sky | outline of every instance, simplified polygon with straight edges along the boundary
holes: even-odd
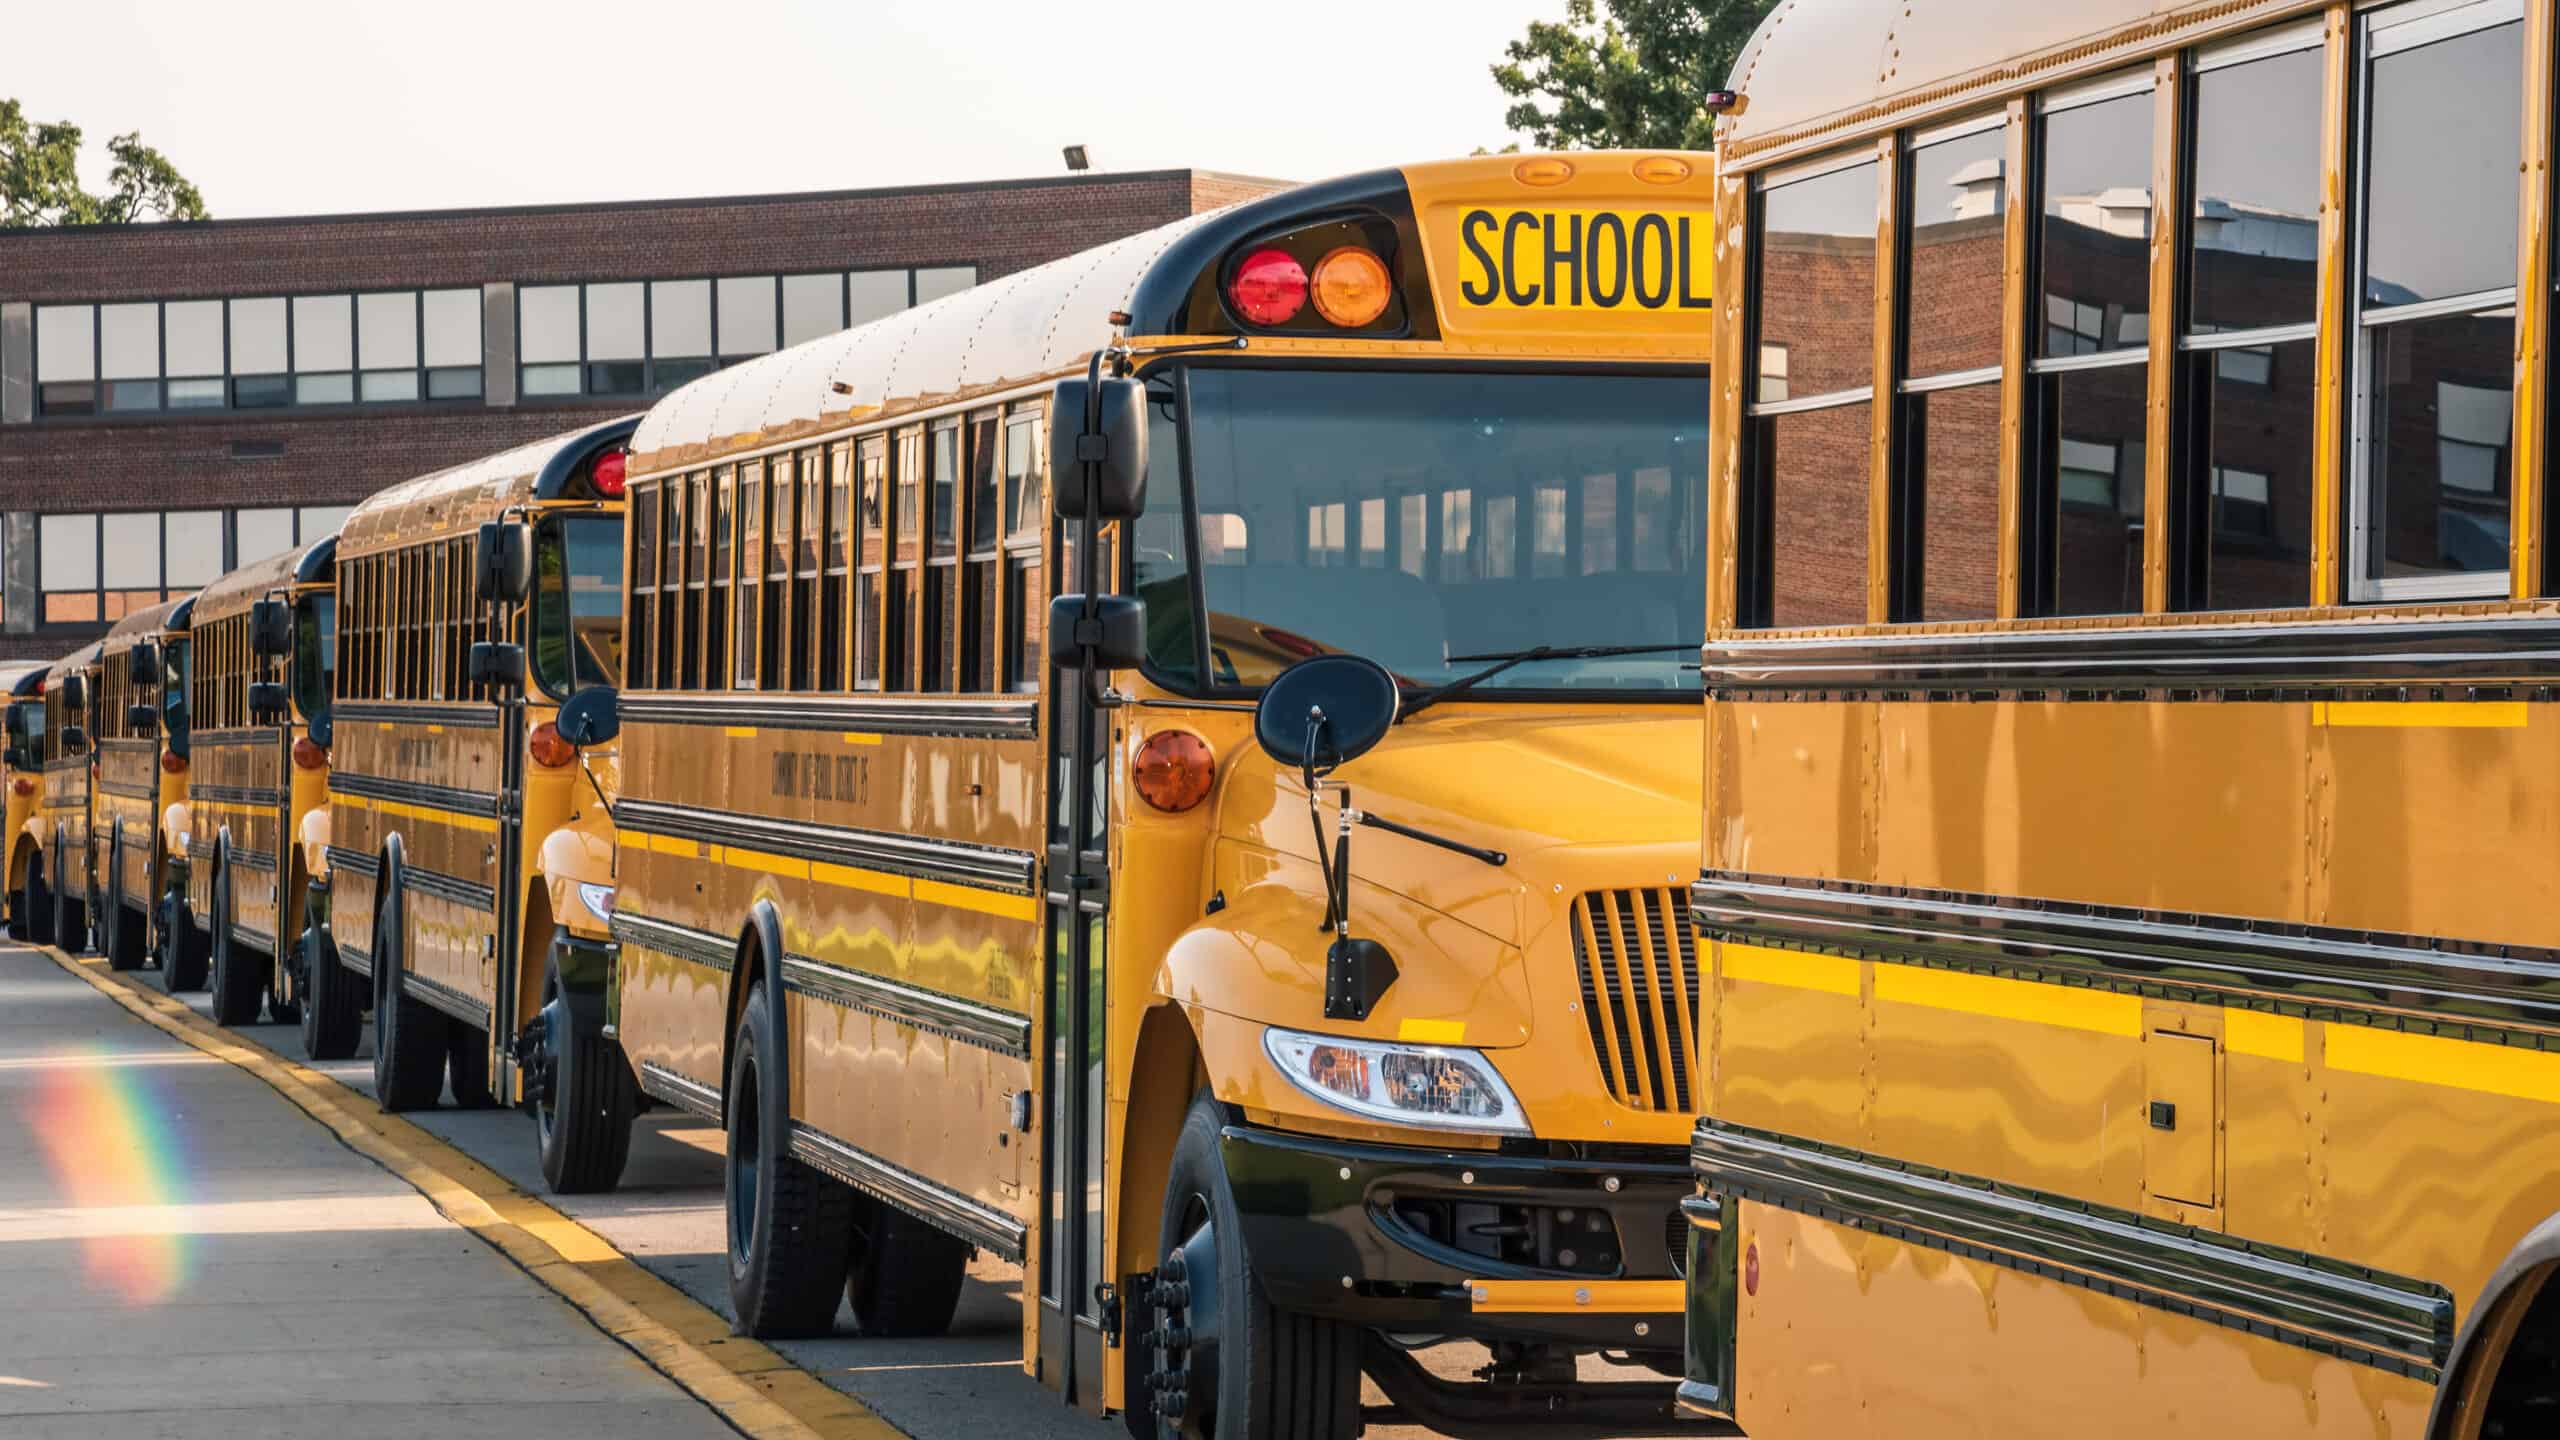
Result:
[[[79,5],[17,5],[0,34],[0,96],[21,99],[33,121],[71,120],[87,132],[86,179],[103,188],[105,138],[136,129],[197,184],[217,217],[718,195],[993,179],[1062,172],[1061,146],[1084,143],[1098,171],[1188,167],[1300,180],[1502,146],[1505,100],[1487,71],[1532,19],[1560,18],[1565,0],[1361,0],[1339,7],[1255,0],[1099,5],[1073,0],[727,0],[601,4],[583,0],[327,0],[86,0]]]

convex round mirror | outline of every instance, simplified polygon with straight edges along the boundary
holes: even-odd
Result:
[[[1256,710],[1255,729],[1257,744],[1277,762],[1312,773],[1326,772],[1362,755],[1379,743],[1394,723],[1400,706],[1400,692],[1394,677],[1378,663],[1356,655],[1328,653],[1295,662],[1267,685]]]
[[[561,738],[582,749],[610,742],[619,732],[618,692],[611,687],[591,686],[577,690],[561,707],[555,723]]]

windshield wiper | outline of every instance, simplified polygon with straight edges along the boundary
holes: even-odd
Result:
[[[1431,706],[1462,693],[1518,665],[1542,659],[1584,659],[1631,655],[1693,651],[1699,648],[1696,643],[1680,644],[1573,646],[1540,646],[1525,650],[1446,657],[1448,663],[1492,662],[1487,668],[1426,691],[1401,706],[1396,723],[1402,723]]]

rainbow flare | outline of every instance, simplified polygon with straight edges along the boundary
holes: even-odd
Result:
[[[168,1067],[133,1062],[149,1058],[92,1046],[48,1056],[34,1103],[33,1126],[67,1206],[83,1211],[111,1209],[133,1213],[134,1222],[82,1238],[90,1282],[135,1307],[167,1302],[184,1283],[192,1266],[188,1235],[170,1230],[166,1209],[184,1204],[179,1180],[186,1172],[178,1136],[168,1123],[174,1087],[162,1076]]]

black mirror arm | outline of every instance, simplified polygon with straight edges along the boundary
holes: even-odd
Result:
[[[580,767],[609,819],[619,823],[613,802],[602,789],[583,750],[579,754]]]
[[[1377,829],[1473,858],[1493,867],[1507,866],[1507,852],[1472,845],[1391,821],[1367,812],[1358,812],[1355,817],[1356,824]]]

